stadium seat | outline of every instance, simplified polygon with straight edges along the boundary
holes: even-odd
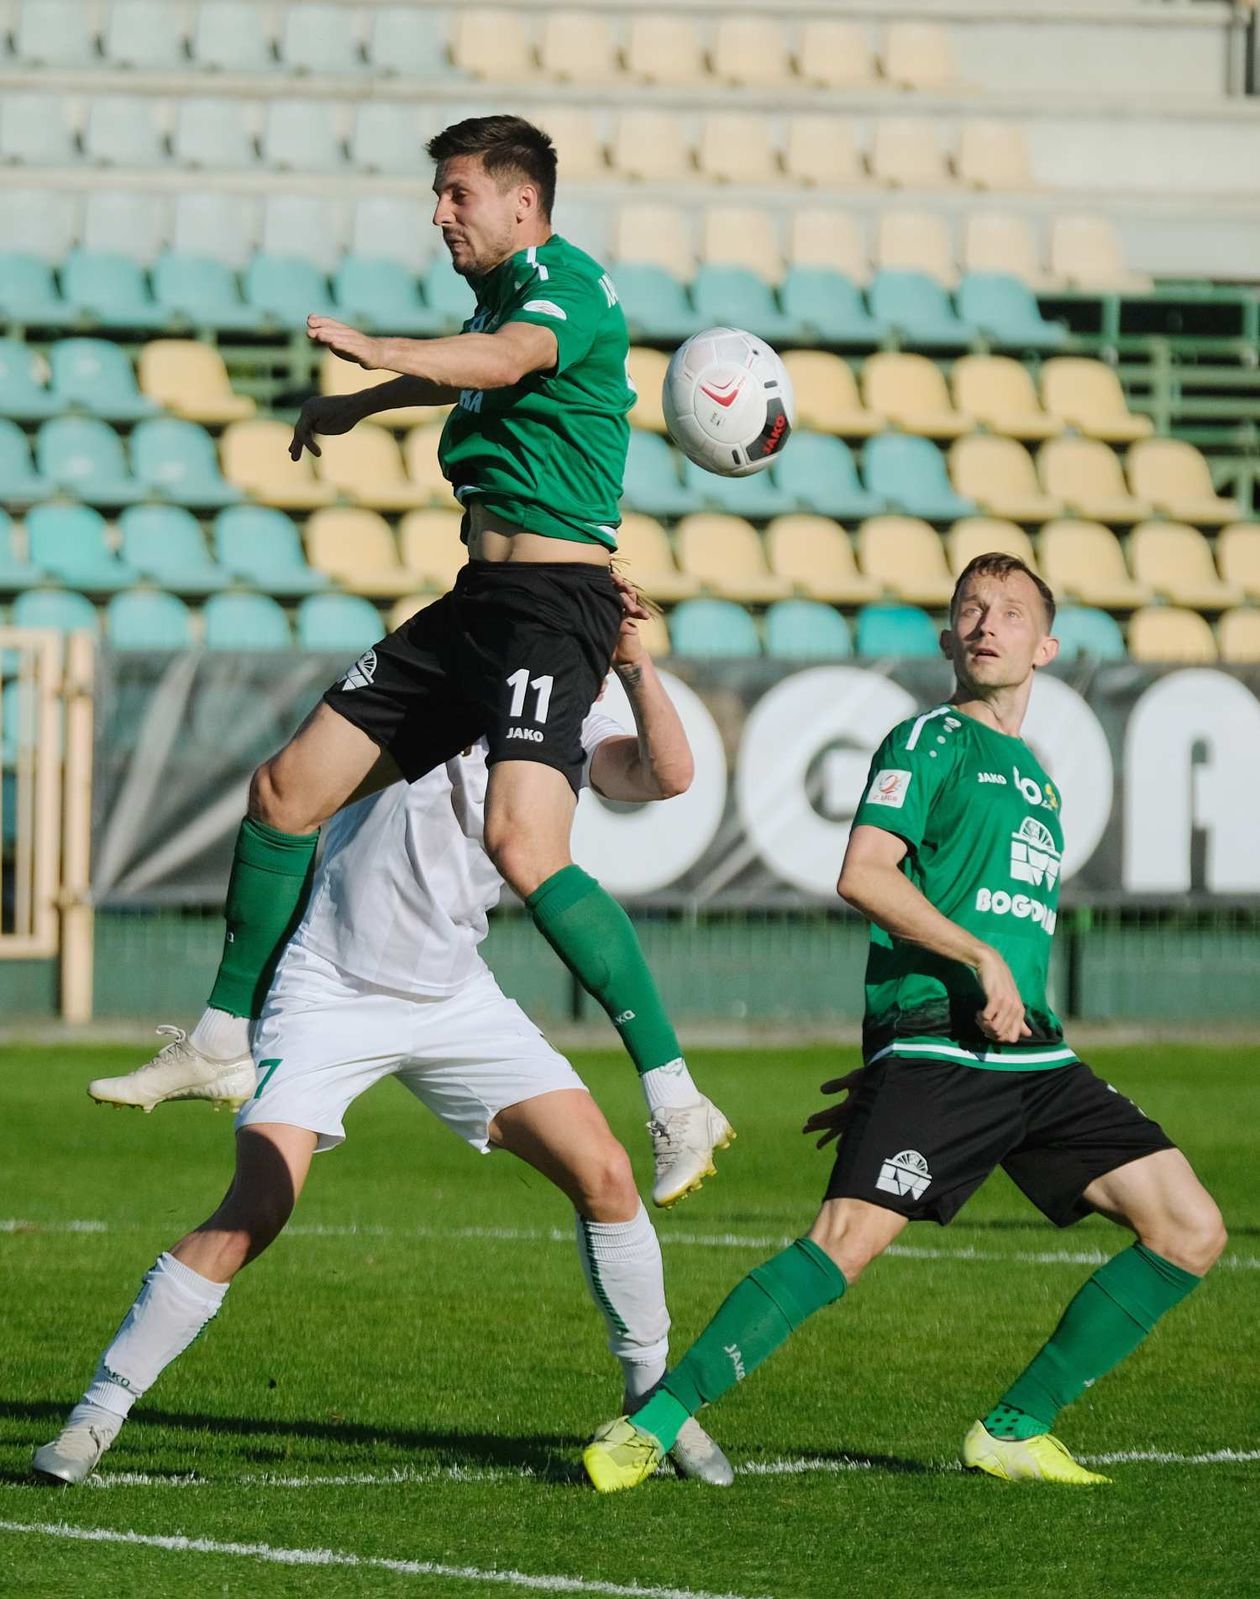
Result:
[[[164,135],[159,120],[163,109],[148,98],[116,95],[90,101],[82,136],[83,152],[91,162],[101,165],[144,169],[163,166],[167,160]]]
[[[424,300],[436,331],[449,333],[458,332],[464,322],[473,314],[474,302],[470,288],[466,281],[452,270],[444,250],[441,256],[433,258],[426,270],[423,278]]]
[[[1063,419],[1043,409],[1027,367],[1011,357],[990,355],[967,355],[956,361],[950,371],[955,404],[990,431],[1011,438],[1027,441],[1038,441],[1057,436],[1064,431]]]
[[[724,15],[717,22],[709,57],[713,74],[725,83],[745,87],[767,89],[782,89],[792,86],[792,69],[784,33],[776,16]]]
[[[144,577],[175,593],[191,595],[211,594],[230,586],[231,574],[210,558],[199,523],[188,509],[177,505],[146,505],[128,507],[117,519],[124,560]]]
[[[1218,648],[1221,660],[1234,664],[1260,664],[1260,610],[1249,608],[1240,608],[1226,612],[1219,620],[1217,627]]]
[[[1124,636],[1116,619],[1105,610],[1083,605],[1061,605],[1057,608],[1053,635],[1059,642],[1059,659],[1066,662],[1082,655],[1099,660],[1123,660],[1127,654]]]
[[[421,205],[418,201],[386,195],[366,194],[355,203],[349,248],[353,254],[371,259],[388,259],[401,265],[409,272],[417,272],[433,253],[434,233],[429,217],[432,207]],[[440,256],[446,257],[447,252],[443,249]]]
[[[872,659],[893,656],[937,659],[940,655],[939,629],[927,613],[912,605],[894,604],[872,604],[864,607],[858,614],[856,633],[856,653],[859,658]]]
[[[698,659],[747,658],[761,655],[761,643],[754,620],[743,607],[728,600],[704,597],[681,602],[670,615],[669,628],[672,653],[680,657]]]
[[[63,97],[42,93],[6,93],[0,104],[0,156],[6,163],[29,168],[71,166],[78,160],[70,102]]]
[[[882,352],[873,355],[865,362],[862,374],[863,393],[872,412],[881,414],[902,431],[936,439],[954,439],[971,430],[975,419],[954,407],[940,368],[926,356],[900,352]]]
[[[289,509],[308,509],[330,504],[336,499],[336,490],[331,484],[316,479],[310,455],[304,451],[299,462],[293,462],[288,454],[292,431],[290,425],[274,420],[251,419],[230,424],[224,431],[221,445],[223,469],[226,478],[264,505]]]
[[[456,67],[472,77],[503,83],[518,83],[529,78],[534,70],[526,16],[518,11],[484,9],[470,5],[462,5],[456,8],[450,42],[451,60]]]
[[[116,432],[101,419],[85,417],[59,417],[42,424],[36,442],[36,462],[38,471],[58,487],[90,504],[100,506],[126,505],[145,497],[145,489],[128,471],[122,445]]]
[[[271,100],[266,105],[261,141],[261,146],[265,162],[271,169],[303,172],[336,174],[346,163],[346,151],[340,128],[339,108],[335,103],[284,98]]]
[[[1241,588],[1250,601],[1260,600],[1260,523],[1243,523],[1239,522],[1223,528],[1217,538],[1217,556],[1222,577],[1228,582]]]
[[[538,41],[538,59],[542,72],[559,81],[587,85],[606,85],[618,76],[617,49],[612,23],[608,17],[589,10],[549,10],[544,13]]]
[[[14,54],[22,65],[67,69],[91,67],[95,65],[95,30],[92,17],[96,7],[83,0],[26,0],[19,9],[14,36]]]
[[[689,87],[703,83],[706,75],[701,40],[694,21],[686,15],[667,15],[636,11],[630,15],[624,51],[625,68],[633,77],[649,83]]]
[[[1058,215],[1052,219],[1050,241],[1050,270],[1072,287],[1093,292],[1133,293],[1142,294],[1151,291],[1152,281],[1149,275],[1129,270],[1125,265],[1120,240],[1111,221],[1102,217]]]
[[[197,64],[204,69],[238,73],[274,73],[275,59],[266,10],[254,0],[215,0],[214,4],[198,5],[192,43],[192,55]]]
[[[862,524],[857,533],[858,555],[862,571],[883,591],[911,604],[935,607],[948,605],[954,586],[940,538],[928,523],[917,517],[896,515],[871,518]]]
[[[284,7],[283,29],[280,39],[280,57],[290,72],[345,75],[362,69],[364,62],[359,41],[355,7],[338,3],[323,3],[319,0],[299,0]]]
[[[142,330],[159,329],[165,326],[166,314],[149,296],[140,264],[120,254],[74,250],[63,265],[61,279],[64,298],[80,317],[89,318],[108,328]]]
[[[0,415],[0,501],[11,508],[41,500],[56,492],[56,483],[42,472],[33,471],[28,440],[17,422]]]
[[[1221,578],[1217,572],[1210,544],[1196,528],[1180,522],[1150,522],[1139,524],[1130,534],[1128,554],[1135,577],[1161,598],[1197,611],[1216,612],[1241,604],[1246,596],[1242,588]]]
[[[903,341],[919,349],[963,349],[973,342],[977,332],[956,315],[942,286],[926,273],[900,269],[883,269],[875,277],[867,293],[873,314],[894,329]]]
[[[780,290],[780,298],[785,314],[803,335],[823,343],[854,348],[870,348],[878,344],[892,332],[885,322],[871,316],[854,282],[838,271],[829,268],[795,265],[789,268]]]
[[[796,426],[845,438],[865,438],[884,429],[887,419],[879,410],[864,405],[851,367],[839,356],[820,350],[789,351],[783,359],[793,387],[796,405]]]
[[[1118,459],[1108,446],[1096,440],[1067,436],[1045,442],[1038,451],[1038,474],[1047,493],[1061,500],[1070,513],[1090,520],[1118,524],[1135,523],[1153,515],[1152,505],[1131,495],[1125,482]]]
[[[794,498],[801,511],[829,516],[843,522],[878,513],[886,508],[883,495],[860,482],[853,455],[847,444],[837,438],[799,432],[789,440],[790,460],[784,456],[784,487]]]
[[[184,19],[178,7],[173,7],[165,0],[112,0],[102,38],[104,57],[115,65],[142,70],[181,70],[186,64]]]
[[[319,392],[323,395],[344,395],[393,381],[398,375],[388,370],[368,371],[339,358],[330,350],[325,349],[321,355],[319,369]],[[394,431],[402,431],[413,427],[430,425],[443,414],[441,408],[429,406],[407,406],[376,413],[378,424]]]
[[[597,128],[594,114],[583,107],[556,107],[547,111],[540,124],[552,139],[557,155],[559,173],[565,186],[575,182],[602,181],[608,173],[604,141]],[[546,21],[551,22],[559,14],[551,12]]]
[[[757,113],[719,111],[703,116],[697,148],[697,167],[710,180],[723,183],[771,185],[781,181],[782,174],[767,120]]]
[[[664,435],[667,430],[662,406],[664,380],[670,357],[664,352],[644,346],[632,345],[629,352],[628,365],[630,380],[638,397],[630,415],[631,425]]]
[[[971,560],[980,555],[992,552],[1015,555],[1034,571],[1038,570],[1036,557],[1029,535],[1013,522],[1002,518],[975,517],[961,519],[947,533],[945,543],[950,570],[956,579]]]
[[[432,79],[450,75],[451,69],[447,55],[448,17],[440,11],[411,4],[374,5],[367,43],[367,57],[374,71],[379,74],[421,79]]]
[[[779,310],[769,285],[753,272],[743,267],[706,263],[699,268],[692,283],[692,298],[700,326],[727,326],[745,329],[773,344],[791,336],[795,329],[794,321]]]
[[[100,339],[76,338],[57,341],[50,350],[51,388],[63,411],[82,410],[110,421],[129,422],[152,416],[160,409],[152,400],[138,391],[132,366],[124,350],[118,345]]]
[[[139,423],[132,435],[131,449],[134,473],[152,493],[190,507],[215,509],[236,503],[243,498],[241,489],[223,478],[214,441],[200,424],[168,415]]]
[[[1028,217],[1012,213],[974,212],[965,218],[963,228],[962,264],[967,274],[1013,277],[1030,291],[1052,286],[1041,264],[1038,247]]]
[[[854,284],[865,284],[870,277],[870,269],[865,242],[856,220],[848,212],[814,207],[803,207],[791,213],[788,226],[788,260],[797,268],[817,268],[842,274]]]
[[[342,495],[362,505],[376,510],[401,511],[427,505],[432,498],[431,486],[426,482],[414,483],[405,475],[398,445],[387,429],[371,422],[362,422],[346,434],[321,438],[322,453],[316,464],[316,475],[335,486]]]
[[[703,262],[745,268],[769,283],[777,283],[784,273],[776,219],[765,210],[724,206],[710,208],[704,213],[701,224],[700,255]]]
[[[844,659],[852,655],[852,642],[848,626],[843,616],[830,605],[809,599],[794,598],[776,602],[768,608],[764,619],[766,653],[773,658],[790,660],[813,661]]]
[[[310,194],[268,194],[264,203],[260,244],[264,256],[306,262],[308,270],[328,274],[335,269],[344,248],[348,206],[341,202]],[[294,283],[294,293],[308,293],[300,279]],[[312,301],[312,308],[317,308],[317,301]]]
[[[1115,444],[1128,442],[1147,437],[1154,431],[1150,418],[1130,412],[1118,378],[1113,370],[1101,360],[1070,357],[1058,357],[1047,361],[1041,369],[1041,390],[1046,409],[1061,417],[1081,434]]]
[[[944,217],[936,214],[890,210],[880,213],[877,224],[874,257],[877,266],[882,270],[923,274],[946,287],[952,287],[958,277],[948,225]]]
[[[14,602],[11,615],[12,625],[17,628],[46,629],[65,634],[83,632],[95,638],[100,636],[100,616],[94,604],[83,594],[62,589],[43,589],[35,588],[19,593]]]
[[[181,258],[207,258],[234,269],[242,268],[252,256],[259,237],[259,201],[253,196],[193,191],[177,194],[173,206],[172,251]]]
[[[1217,526],[1232,522],[1240,516],[1241,508],[1235,500],[1219,496],[1215,492],[1207,462],[1195,446],[1182,440],[1163,438],[1151,438],[1130,446],[1126,459],[1129,481],[1134,495],[1150,502],[1158,511],[1171,518],[1199,525]]]
[[[71,193],[40,188],[15,188],[5,190],[3,221],[3,245],[6,252],[33,257],[50,265],[61,261],[77,237],[79,229],[79,197]]]
[[[193,646],[192,614],[182,600],[170,593],[142,589],[115,595],[107,605],[105,613],[105,637],[112,648],[125,650],[184,651]]]
[[[892,84],[901,88],[938,93],[958,88],[948,30],[940,24],[914,21],[895,21],[888,25],[881,54],[884,76]]]
[[[729,477],[715,474],[690,461],[685,461],[683,467],[683,485],[691,492],[695,506],[757,520],[762,520],[795,509],[795,495],[782,489],[773,475],[773,469],[742,477]]]
[[[1109,610],[1131,610],[1148,602],[1153,596],[1146,584],[1137,582],[1129,574],[1119,542],[1110,529],[1096,522],[1058,519],[1043,527],[1038,543],[1041,572],[1056,594]]]
[[[1027,285],[1009,274],[988,272],[969,272],[961,281],[956,298],[960,316],[983,334],[991,344],[1004,348],[1043,352],[1062,348],[1069,336],[1066,324],[1043,317],[1033,293]]]
[[[280,605],[266,594],[238,592],[212,596],[205,604],[202,614],[204,644],[207,649],[240,652],[260,650],[286,650],[292,647],[289,623]]]
[[[803,16],[799,24],[795,61],[798,74],[806,83],[820,88],[846,90],[874,87],[876,81],[877,65],[865,22],[851,21],[825,15]]]
[[[180,166],[222,171],[248,170],[259,161],[255,128],[256,107],[230,98],[180,97],[176,105],[172,150]]]
[[[1216,639],[1208,622],[1199,613],[1173,606],[1157,606],[1135,611],[1128,622],[1128,656],[1137,661],[1187,665],[1215,663],[1219,657]]]
[[[138,571],[119,558],[110,545],[108,528],[102,515],[90,506],[53,503],[35,506],[27,513],[26,526],[30,556],[33,563],[68,585],[88,593],[110,593],[133,586],[139,579]]]
[[[259,506],[238,506],[221,511],[214,521],[214,544],[219,563],[233,574],[272,594],[283,597],[297,596],[320,591],[330,586],[326,573],[312,570],[307,564],[298,530],[287,516],[277,509]]]
[[[885,187],[919,190],[949,187],[951,178],[946,156],[936,139],[933,121],[925,118],[883,118],[876,123],[870,153],[871,172],[876,181]]]
[[[865,186],[869,181],[851,124],[847,119],[815,113],[805,113],[789,117],[783,155],[784,172],[797,184],[836,188],[856,188]]]
[[[18,339],[0,339],[0,403],[4,416],[22,422],[40,421],[60,413],[63,408],[60,398],[49,391],[46,385],[47,362],[29,345]]]
[[[619,263],[641,263],[661,268],[681,283],[689,280],[695,265],[695,254],[691,238],[690,220],[678,207],[651,203],[622,204],[617,212],[611,256]],[[617,280],[622,276],[622,267],[617,268]]]
[[[393,632],[432,602],[435,596],[431,593],[417,592],[408,594],[396,600],[387,613],[385,627],[387,632]]]
[[[975,512],[977,508],[974,501],[955,492],[948,480],[944,458],[935,445],[926,439],[885,433],[866,444],[864,456],[864,475],[871,492],[895,510],[930,521],[951,522]]]
[[[196,328],[219,333],[240,333],[257,331],[265,326],[268,317],[258,308],[244,304],[236,276],[225,262],[208,257],[168,254],[159,258],[152,271],[155,295],[167,324],[182,322]]]
[[[629,512],[624,515],[618,531],[618,557],[626,562],[628,576],[651,599],[668,604],[692,597],[700,591],[700,581],[696,576],[678,571],[667,534],[659,522],[643,513]]]
[[[759,604],[790,596],[792,589],[790,581],[769,571],[760,538],[751,524],[734,514],[697,513],[684,517],[679,523],[675,534],[679,563],[683,572],[696,578],[702,587],[721,597],[746,603]]]
[[[313,313],[336,317],[338,310],[331,297],[323,274],[309,261],[293,256],[277,256],[259,252],[248,265],[244,278],[245,295],[248,303],[263,313],[272,324],[282,328],[304,331],[308,314]]]
[[[256,403],[253,398],[233,392],[222,356],[214,346],[194,340],[163,339],[148,342],[141,349],[138,366],[140,386],[143,392],[160,407],[191,421],[218,426],[255,415]]]
[[[165,195],[152,190],[120,191],[92,186],[83,199],[81,242],[84,252],[91,256],[121,257],[140,266],[148,265],[154,260],[166,242],[169,232],[169,206]]]
[[[693,153],[681,120],[674,112],[653,107],[624,109],[618,116],[609,149],[611,167],[623,178],[643,182],[672,183],[695,178]]]
[[[0,590],[12,592],[33,586],[47,580],[47,575],[39,566],[27,559],[25,552],[26,542],[7,512],[0,508]]]
[[[0,319],[29,327],[49,326],[56,327],[72,320],[72,313],[57,291],[51,267],[33,255],[17,251],[2,251],[0,255]]]
[[[1060,500],[1043,492],[1038,482],[1034,463],[1025,446],[1013,439],[992,435],[977,434],[955,440],[949,455],[950,476],[956,488],[973,500],[986,514],[1024,524],[1037,524],[1063,514],[1064,507]]]
[[[343,258],[332,280],[333,294],[341,319],[354,325],[402,336],[430,334],[440,331],[443,322],[423,301],[414,275],[396,261],[348,255]]]
[[[367,100],[356,106],[350,145],[352,160],[357,170],[402,175],[412,175],[422,169],[425,158],[419,116],[412,104]]]
[[[382,638],[384,630],[381,618],[375,607],[363,596],[344,593],[311,595],[300,603],[297,613],[298,646],[310,650],[345,652],[349,656],[358,656]]]
[[[461,540],[461,513],[444,509],[409,512],[402,518],[399,530],[401,555],[405,564],[417,578],[421,587],[432,593],[445,593],[452,587],[468,556]]]
[[[664,615],[654,615],[647,619],[642,619],[637,622],[637,631],[643,647],[652,658],[661,659],[670,655],[672,650],[668,624]]]
[[[452,491],[442,472],[438,457],[438,446],[443,428],[442,420],[434,421],[431,411],[429,420],[423,425],[412,428],[403,439],[403,453],[407,477],[416,488],[427,490],[426,503],[451,504]]]
[[[960,180],[974,188],[982,190],[1028,191],[1035,187],[1024,130],[1019,122],[984,119],[974,119],[962,123],[955,158],[955,169]]]
[[[630,507],[653,516],[671,518],[683,515],[697,508],[690,488],[684,488],[679,475],[679,458],[664,439],[653,434],[634,430],[630,437],[624,482],[624,502]]]
[[[782,516],[771,522],[766,533],[766,551],[772,571],[789,581],[796,592],[831,605],[856,605],[878,597],[879,586],[859,572],[850,540],[844,529],[828,518],[809,514]]]

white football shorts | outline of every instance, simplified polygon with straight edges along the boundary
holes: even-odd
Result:
[[[488,970],[448,996],[404,995],[357,979],[323,957],[292,943],[283,955],[253,1040],[258,1088],[236,1116],[237,1129],[257,1123],[278,1123],[305,1128],[318,1134],[317,1152],[334,1148],[345,1140],[344,1114],[352,1102],[381,1079],[394,1075],[458,1137],[483,1153],[489,1153],[488,1127],[499,1110],[551,1091],[586,1087],[568,1061],[553,1049],[516,1002],[504,995]]]

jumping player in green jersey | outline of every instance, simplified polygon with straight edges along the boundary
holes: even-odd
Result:
[[[871,923],[862,1068],[828,1089],[849,1088],[849,1099],[812,1117],[804,1130],[840,1140],[824,1203],[809,1232],[738,1283],[687,1354],[643,1407],[600,1428],[583,1455],[588,1475],[603,1492],[635,1486],[654,1471],[685,1420],[750,1374],[811,1314],[840,1298],[913,1219],[946,1223],[998,1165],[1058,1227],[1096,1211],[1134,1232],[1137,1240],[1098,1269],[1071,1301],[1049,1340],[963,1442],[964,1465],[1003,1479],[1089,1485],[1107,1480],[1082,1468],[1050,1433],[1059,1411],[1134,1350],[1165,1312],[1197,1286],[1226,1243],[1220,1213],[1181,1152],[1137,1107],[1098,1078],[1068,1047],[1045,995],[1063,849],[1059,793],[1020,736],[1035,672],[1055,659],[1053,595],[1022,561],[993,553],[973,560],[958,580],[942,645],[957,675],[953,700],[894,728],[875,754],[837,888]]]
[[[425,608],[363,655],[279,752],[256,771],[236,846],[226,905],[227,940],[207,1009],[190,1036],[181,1034],[133,1076],[144,1098],[239,1097],[239,1079],[250,1074],[247,1021],[258,1015],[277,957],[301,916],[321,826],[367,782],[419,777],[485,737],[490,771],[483,842],[496,868],[525,903],[540,932],[613,1020],[642,1078],[657,1162],[654,1199],[669,1205],[712,1173],[712,1154],[734,1135],[723,1114],[698,1093],[626,912],[570,856],[570,833],[584,758],[579,731],[607,673],[623,616],[648,614],[611,571],[634,392],[628,377],[628,334],[614,286],[600,265],[551,230],[557,159],[548,135],[518,116],[472,118],[442,130],[426,147],[436,163],[434,216],[455,269],[476,292],[476,309],[458,336],[422,340],[374,337],[324,316],[308,318],[310,339],[367,369],[396,371],[396,379],[347,397],[314,399],[302,407],[290,454],[320,453],[316,435],[344,433],[373,412],[414,405],[452,405],[439,448],[443,469],[462,505],[469,558],[452,592]]]

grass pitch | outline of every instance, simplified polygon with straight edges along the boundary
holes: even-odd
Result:
[[[1220,1047],[1098,1050],[1094,1062],[1178,1138],[1221,1203],[1233,1235],[1226,1261],[1130,1362],[1067,1412],[1058,1430],[1076,1453],[1116,1456],[1113,1487],[1091,1491],[1009,1487],[951,1469],[963,1433],[1032,1354],[1091,1265],[1080,1256],[1121,1246],[1121,1235],[1097,1220],[1057,1234],[999,1173],[947,1231],[921,1224],[841,1305],[812,1321],[775,1360],[705,1416],[742,1475],[726,1493],[661,1477],[633,1493],[602,1499],[581,1485],[577,1451],[592,1427],[618,1409],[619,1377],[580,1279],[566,1203],[510,1157],[472,1155],[394,1085],[383,1085],[351,1111],[347,1146],[318,1160],[290,1232],[234,1286],[216,1323],[151,1392],[102,1465],[104,1486],[59,1492],[24,1481],[31,1448],[54,1434],[156,1254],[212,1210],[231,1172],[230,1120],[195,1104],[145,1116],[94,1108],[83,1094],[88,1078],[136,1065],[136,1052],[104,1048],[0,1049],[0,1592],[24,1595],[240,1593],[466,1596],[534,1592],[908,1599],[968,1594],[1253,1594],[1260,1421],[1253,1332],[1260,1315],[1260,1209],[1253,1178],[1260,1089],[1253,1053]],[[679,1353],[738,1277],[811,1220],[830,1162],[798,1134],[821,1079],[855,1060],[852,1051],[700,1052],[693,1067],[742,1135],[704,1192],[658,1218]],[[642,1106],[627,1062],[605,1053],[577,1059],[648,1183]]]

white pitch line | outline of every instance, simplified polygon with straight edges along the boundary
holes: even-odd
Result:
[[[279,1565],[335,1567],[382,1570],[397,1574],[445,1578],[456,1581],[488,1583],[549,1593],[594,1594],[620,1599],[745,1599],[745,1596],[636,1584],[624,1584],[560,1575],[534,1575],[511,1570],[450,1565],[444,1563],[358,1555],[349,1552],[316,1548],[283,1548],[261,1543],[222,1542],[179,1535],[155,1535],[126,1530],[78,1527],[65,1523],[24,1523],[0,1520],[0,1532],[27,1534],[87,1542],[150,1547],[177,1553],[196,1553],[242,1557]]]

